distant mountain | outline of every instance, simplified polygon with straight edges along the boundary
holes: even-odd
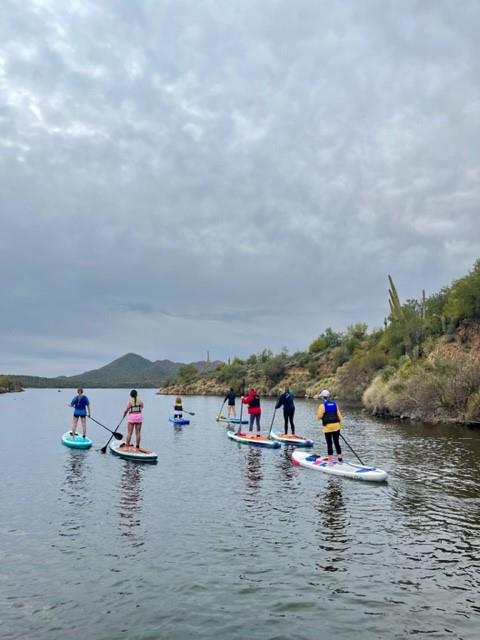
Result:
[[[23,387],[60,388],[70,388],[80,386],[87,388],[107,388],[150,387],[155,388],[174,381],[179,369],[186,364],[164,360],[151,361],[137,354],[128,353],[100,368],[72,376],[63,376],[52,378],[47,378],[32,376],[9,376],[9,378],[20,383]],[[199,371],[207,371],[215,368],[222,362],[218,361],[212,362],[200,361],[192,363]]]

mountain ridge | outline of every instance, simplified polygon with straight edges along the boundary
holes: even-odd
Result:
[[[80,386],[94,388],[116,388],[139,387],[156,388],[176,378],[178,371],[185,366],[193,366],[200,372],[208,371],[216,368],[222,361],[211,362],[203,361],[188,363],[175,362],[167,359],[151,361],[133,352],[129,352],[101,367],[71,376],[46,377],[23,375],[8,375],[9,379],[19,383],[24,387],[43,388],[68,388]]]

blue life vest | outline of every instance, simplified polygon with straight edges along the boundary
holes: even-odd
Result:
[[[330,424],[341,422],[340,421],[337,410],[337,406],[335,402],[330,400],[328,400],[323,403],[324,405],[325,412],[322,418],[322,422],[324,426]]]

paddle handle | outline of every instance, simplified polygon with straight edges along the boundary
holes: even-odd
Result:
[[[221,415],[221,413],[225,404],[226,400],[226,398],[225,398],[217,415],[217,421],[218,421]]]
[[[339,435],[348,447],[357,458],[362,465],[363,466],[365,466],[365,464],[358,455],[355,451],[350,445],[343,435],[340,433]]]
[[[125,417],[125,414],[124,414],[121,420],[115,429],[110,437],[107,442],[100,450],[102,453],[106,453],[107,448],[114,435],[120,427]]]
[[[243,405],[243,394],[241,397],[240,414],[240,418],[237,434],[241,433],[242,427],[242,423]]]
[[[271,436],[271,434],[273,427],[273,425],[277,408],[275,406],[270,426],[269,435],[268,433],[268,438],[272,437]]]

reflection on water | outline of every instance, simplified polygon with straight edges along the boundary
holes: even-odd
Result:
[[[324,561],[321,567],[324,571],[347,571],[345,567],[338,566],[345,560],[344,554],[349,550],[351,539],[348,533],[349,523],[349,513],[345,504],[344,493],[344,482],[338,478],[328,478],[324,484],[323,490],[317,497],[318,501],[315,506],[318,513],[317,528],[319,539],[319,548],[324,551]]]
[[[73,450],[68,450],[69,456],[66,461],[65,466],[65,481],[64,488],[68,487],[71,490],[75,490],[79,489],[79,483],[83,483],[86,478],[86,471],[88,464],[86,461],[86,452],[81,450],[77,451]]]
[[[383,423],[358,412],[346,411],[350,430],[346,437],[363,460],[387,469],[390,482],[382,487],[335,477],[291,465],[288,451],[236,446],[211,419],[218,414],[218,398],[189,398],[197,418],[185,434],[162,425],[171,411],[171,399],[152,395],[152,403],[158,403],[157,428],[148,432],[152,447],[159,452],[159,465],[149,467],[88,451],[69,450],[58,442],[64,407],[54,425],[49,407],[58,400],[56,391],[32,390],[18,398],[26,408],[21,416],[12,397],[0,396],[3,420],[16,426],[7,433],[8,454],[2,459],[2,507],[0,585],[2,639],[61,640],[83,638],[107,639],[238,640],[267,638],[309,640],[362,638],[401,640],[415,636],[461,640],[477,640],[480,615],[480,432],[449,426]],[[298,429],[316,440],[315,452],[324,450],[324,443],[313,418],[317,403],[297,400]],[[95,390],[95,403],[101,413],[123,401],[124,391]],[[34,412],[45,435],[40,453],[37,440],[32,444],[31,416]],[[272,412],[274,402],[264,401]]]
[[[260,449],[256,447],[249,447],[247,453],[246,477],[247,483],[247,488],[255,491],[259,489],[260,483],[263,477],[263,475],[261,467],[262,453]]]
[[[138,529],[141,524],[141,519],[143,496],[142,473],[143,469],[139,463],[128,461],[124,461],[119,486],[120,491],[118,503],[119,515],[119,524],[121,535],[127,538],[133,547],[140,547],[144,545],[144,540],[138,536]]]
[[[85,525],[84,509],[92,503],[93,498],[89,492],[90,465],[88,461],[88,452],[80,450],[79,451],[69,450],[67,458],[64,467],[65,474],[63,483],[60,488],[60,499],[65,505],[65,517],[62,521],[59,533],[60,537],[71,537],[76,536]]]
[[[286,485],[290,484],[290,482],[297,476],[296,470],[292,463],[291,458],[292,451],[295,450],[291,447],[283,447],[282,453],[279,459],[279,466],[282,472],[282,478],[287,480]]]

